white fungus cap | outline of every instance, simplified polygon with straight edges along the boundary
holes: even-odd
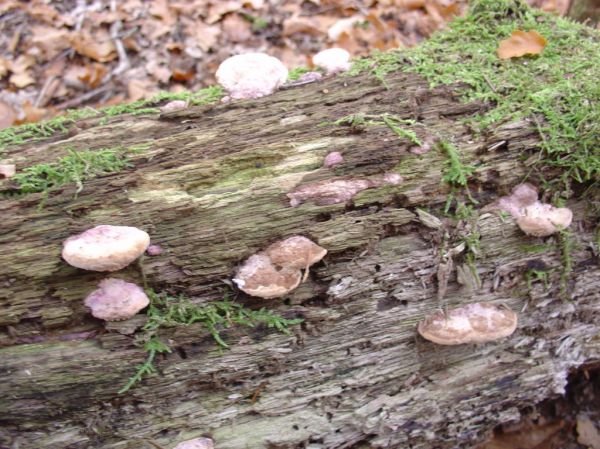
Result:
[[[315,65],[325,70],[328,75],[344,72],[350,69],[351,65],[349,52],[341,48],[331,48],[322,51],[313,56],[312,60]]]
[[[516,220],[518,225],[522,231],[529,235],[540,237],[548,236],[568,227],[571,224],[573,216],[571,210],[567,208],[557,208],[549,204],[537,202],[526,207],[521,210],[522,214]]]
[[[178,444],[174,449],[214,449],[213,439],[207,438],[197,438],[191,440],[185,441]]]
[[[232,99],[246,99],[259,98],[270,94],[277,90],[278,87],[286,82],[288,75],[288,71],[281,61],[276,58],[263,53],[248,53],[230,57],[221,63],[216,73],[216,78],[218,83],[227,90]]]
[[[86,306],[90,308],[94,317],[108,321],[119,321],[131,318],[144,308],[149,305],[149,299],[141,287],[117,278],[107,278],[100,282],[99,288],[91,293],[86,297],[84,302]]]
[[[438,344],[445,345],[455,345],[469,343],[481,343],[495,340],[509,336],[515,331],[517,324],[517,315],[506,307],[500,307],[486,303],[473,303],[460,308],[453,309],[446,312],[438,311],[418,324],[418,332],[424,338]]]
[[[95,271],[116,271],[124,268],[144,253],[150,242],[150,237],[146,232],[134,227],[105,225],[100,225],[67,239],[63,243],[62,257],[66,262],[75,267]]]

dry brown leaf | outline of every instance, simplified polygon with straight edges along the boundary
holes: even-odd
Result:
[[[9,62],[5,59],[1,57],[0,58],[0,78],[2,78],[8,73],[9,67]]]
[[[146,71],[157,80],[162,83],[167,84],[171,76],[171,70],[163,64],[159,63],[156,59],[151,59],[145,66]]]
[[[25,72],[15,73],[10,76],[9,80],[11,84],[20,89],[28,86],[35,83],[35,79],[31,75],[29,72],[23,71]]]
[[[71,37],[71,44],[77,53],[90,58],[99,62],[108,62],[114,60],[117,56],[116,49],[108,34],[102,35],[99,33],[93,36],[83,31],[78,33],[74,33]]]
[[[171,11],[170,6],[168,0],[155,0],[151,2],[150,14],[163,20],[169,26],[173,25],[176,21],[176,15]]]
[[[134,79],[129,81],[127,86],[128,92],[128,100],[131,101],[137,101],[137,100],[150,98],[155,95],[157,91],[155,83],[148,79]]]
[[[501,41],[497,50],[498,57],[501,59],[508,59],[516,57],[520,57],[529,54],[536,55],[541,53],[547,43],[546,39],[534,30],[529,31],[515,30],[509,38]]]
[[[282,32],[283,36],[289,36],[298,33],[307,34],[313,36],[319,36],[324,35],[328,27],[322,22],[323,16],[319,17],[319,16],[310,17],[294,15],[288,18],[283,21],[283,28]]]
[[[237,13],[228,14],[222,22],[222,27],[223,33],[226,39],[232,42],[244,42],[250,40],[253,36],[251,28],[251,24]]]
[[[193,26],[193,31],[196,38],[196,42],[198,46],[202,51],[207,52],[217,43],[218,38],[221,33],[220,27],[216,25],[207,25],[200,21],[197,21]]]
[[[239,11],[242,7],[242,2],[233,0],[220,0],[215,2],[211,5],[209,9],[208,16],[205,21],[208,25],[218,22],[225,14]]]
[[[16,121],[19,124],[26,123],[37,122],[49,116],[49,111],[44,108],[38,108],[34,106],[29,102],[25,102],[22,107],[24,114],[24,119]]]
[[[16,114],[12,106],[7,103],[0,101],[0,130],[11,126],[15,123],[16,118]]]
[[[64,50],[71,47],[70,33],[65,29],[46,26],[38,25],[31,28],[32,35],[31,38],[31,43],[35,46],[42,50],[44,60],[50,60]]]
[[[577,432],[578,436],[577,440],[579,444],[586,446],[591,449],[600,449],[600,433],[590,418],[584,415],[579,415],[577,418]]]

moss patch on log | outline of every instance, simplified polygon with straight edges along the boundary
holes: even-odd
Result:
[[[546,187],[568,198],[572,195],[572,183],[597,182],[600,176],[600,88],[598,84],[600,61],[600,33],[568,19],[553,16],[530,8],[521,0],[479,0],[473,2],[468,16],[454,21],[448,30],[438,33],[415,49],[374,54],[371,58],[355,60],[351,74],[369,71],[384,81],[386,74],[400,70],[417,73],[425,77],[432,87],[444,84],[462,84],[468,86],[461,91],[465,101],[484,101],[495,106],[484,115],[475,116],[470,122],[480,131],[501,123],[526,118],[531,119],[542,137],[539,155],[532,156],[528,163],[537,172]],[[496,53],[498,43],[517,29],[539,31],[549,43],[539,56],[500,60]]]

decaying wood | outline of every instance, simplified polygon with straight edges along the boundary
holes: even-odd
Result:
[[[519,418],[519,408],[563,391],[569,369],[599,357],[600,273],[593,259],[591,233],[577,224],[586,216],[586,204],[574,202],[576,251],[566,300],[558,292],[557,281],[547,288],[539,281],[528,288],[523,275],[528,268],[554,268],[553,281],[560,275],[561,259],[554,237],[536,254],[524,249],[545,241],[523,235],[511,219],[482,214],[475,225],[481,235],[481,253],[475,264],[481,283],[457,282],[455,269],[450,273],[443,302],[437,296],[437,277],[441,245],[448,251],[459,243],[452,225],[440,212],[451,188],[441,180],[445,155],[436,149],[419,156],[410,153],[411,144],[381,125],[360,130],[323,124],[353,113],[390,114],[416,121],[420,139],[441,138],[454,142],[464,162],[478,166],[469,187],[473,196],[484,206],[522,180],[528,169],[522,157],[538,143],[535,127],[526,121],[507,124],[477,137],[461,120],[473,114],[485,112],[485,104],[464,104],[450,87],[430,90],[418,76],[397,73],[388,77],[389,90],[370,75],[336,79],[280,92],[261,100],[189,109],[160,117],[114,117],[105,124],[91,118],[52,140],[11,149],[7,157],[21,167],[57,158],[71,149],[91,149],[151,143],[149,149],[133,157],[134,169],[88,181],[76,198],[74,185],[52,192],[40,211],[40,194],[0,202],[0,324],[4,329],[0,337],[0,446],[15,448],[145,448],[149,439],[167,448],[198,435],[212,436],[218,449],[267,448],[432,448],[470,447],[498,423]],[[265,306],[288,317],[303,317],[291,337],[264,330],[231,329],[223,333],[232,348],[220,352],[201,325],[166,330],[161,335],[177,350],[157,360],[159,372],[122,396],[116,393],[146,355],[123,324],[105,326],[84,309],[83,299],[104,276],[70,267],[60,259],[61,241],[96,224],[132,225],[145,229],[165,252],[119,272],[119,277],[141,283],[141,267],[152,289],[185,294],[199,304],[222,298],[237,264],[280,238],[296,234],[307,236],[329,251],[325,261],[312,268],[309,279],[284,300],[261,301],[238,292],[236,300],[250,307]],[[438,347],[416,336],[416,322],[435,310],[476,301],[502,302],[521,314],[517,332],[507,340],[476,346]],[[375,175],[395,170],[405,178],[402,184],[364,190],[346,204],[290,206],[286,193],[297,185],[334,177]],[[326,153],[341,151],[345,162],[330,169],[321,168]],[[440,230],[416,213],[418,207],[439,218]],[[453,255],[454,266],[469,274],[462,254]]]

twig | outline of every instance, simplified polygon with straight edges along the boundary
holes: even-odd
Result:
[[[114,69],[106,80],[107,80],[124,72],[130,67],[130,63],[124,46],[120,37],[120,33],[122,26],[122,21],[117,19],[111,26],[110,30],[111,34],[111,38],[115,45],[119,58],[119,62],[118,66]],[[116,13],[117,5],[116,0],[111,0],[111,11]]]
[[[50,85],[55,81],[56,77],[57,76],[50,76],[45,82],[34,103],[34,107],[39,108],[41,104],[42,106],[46,103],[45,101],[42,105],[42,101],[46,95],[48,90],[49,90]]]
[[[78,97],[64,102],[57,105],[56,106],[57,109],[62,110],[78,106],[83,103],[95,97],[111,90],[113,85],[107,84],[91,91],[87,92],[82,95]]]

